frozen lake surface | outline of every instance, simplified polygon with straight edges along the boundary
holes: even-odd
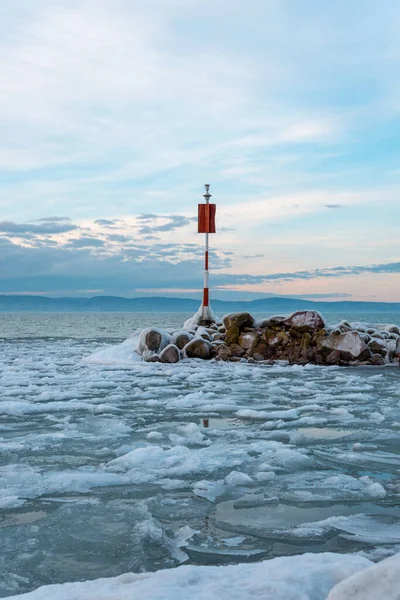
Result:
[[[308,552],[357,553],[374,561],[400,551],[400,400],[399,369],[391,367],[352,368],[214,363],[192,360],[174,365],[139,363],[90,364],[82,360],[101,350],[124,341],[136,328],[151,325],[178,327],[188,315],[176,314],[58,314],[0,314],[0,516],[1,538],[0,567],[0,597],[22,593],[46,584],[84,580],[173,567],[180,564],[217,565],[253,561]],[[400,315],[350,315],[351,321],[400,324]],[[344,315],[326,315],[332,323]]]

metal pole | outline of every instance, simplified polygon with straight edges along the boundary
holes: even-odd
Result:
[[[204,282],[203,294],[202,317],[203,321],[207,321],[209,318],[209,233],[205,233],[205,259]],[[210,200],[211,194],[209,194],[209,184],[205,184],[205,188],[206,192],[203,196],[206,201],[206,205],[208,205]]]

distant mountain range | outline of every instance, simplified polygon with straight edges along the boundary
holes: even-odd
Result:
[[[98,296],[89,298],[57,297],[26,295],[0,295],[0,312],[29,311],[120,312],[195,312],[199,307],[200,301],[196,299],[185,298],[155,297],[126,298],[113,296]],[[287,313],[303,309],[310,309],[328,312],[400,312],[400,303],[346,301],[324,302],[291,298],[269,297],[269,298],[246,301],[231,301],[213,300],[212,305],[215,311],[220,314],[241,310],[245,310],[254,313],[264,313],[268,315],[275,313]]]

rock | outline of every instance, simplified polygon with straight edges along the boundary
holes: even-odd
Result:
[[[368,345],[368,341],[369,342],[371,338],[370,338],[369,334],[362,332],[360,332],[360,336],[363,341],[365,341]]]
[[[386,338],[385,337],[382,332],[375,331],[369,335],[371,335],[371,338],[380,339],[382,340]]]
[[[179,348],[175,345],[174,344],[170,344],[164,348],[160,354],[159,357],[161,363],[175,363],[179,362],[180,358],[180,352]]]
[[[298,344],[292,344],[287,348],[286,353],[286,359],[291,363],[297,363],[300,359],[301,350]]]
[[[311,344],[312,337],[310,333],[304,333],[302,336],[300,343],[300,348],[303,350],[307,350]]]
[[[233,343],[237,343],[239,339],[240,331],[238,326],[234,325],[233,325],[227,329],[225,336],[225,341],[228,345]]]
[[[219,340],[224,340],[225,338],[225,334],[221,333],[214,333],[212,337],[213,342],[214,341]]]
[[[257,323],[257,327],[261,328],[280,327],[284,327],[287,317],[285,316],[272,316],[270,317],[262,320]]]
[[[246,312],[239,313],[234,313],[223,316],[223,324],[227,331],[230,327],[235,326],[239,328],[239,330],[245,327],[250,327],[254,326],[255,321],[254,317],[250,314]]]
[[[259,344],[260,340],[260,336],[257,332],[253,330],[254,331],[246,332],[242,333],[239,338],[239,345],[243,348],[248,351],[251,351]]]
[[[260,355],[264,357],[262,358],[269,358],[270,354],[270,350],[268,346],[261,342],[254,348],[253,353],[254,358],[256,353]]]
[[[224,361],[229,360],[232,356],[232,352],[230,347],[224,344],[222,344],[218,347],[217,351],[216,360],[220,360]]]
[[[254,351],[253,357],[254,361],[258,362],[266,360],[264,359],[266,358],[262,354],[255,352]]]
[[[185,353],[188,358],[193,358],[208,359],[210,358],[211,346],[210,342],[206,340],[201,337],[195,338],[188,343],[184,348]]]
[[[210,330],[205,327],[198,327],[197,331],[196,332],[196,337],[203,337],[201,338],[208,340],[206,341],[211,341],[211,339]]]
[[[386,326],[385,327],[385,331],[386,331],[391,334],[395,334],[400,335],[400,327],[396,325],[388,325]]]
[[[330,365],[334,365],[339,364],[341,357],[341,352],[338,350],[332,350],[328,355],[326,358],[326,364]]]
[[[292,328],[290,330],[289,328],[289,333],[292,338],[297,339],[301,339],[303,335],[303,333],[302,332]]]
[[[385,365],[385,360],[381,354],[373,354],[369,360],[370,365],[379,366]]]
[[[244,355],[245,351],[244,347],[243,349],[239,344],[231,344],[230,347],[232,356],[236,357],[240,357]]]
[[[167,346],[170,342],[171,336],[166,332],[162,330],[154,328],[147,328],[142,331],[140,335],[137,348],[137,352],[141,355],[149,351],[152,352],[158,352]]]
[[[385,357],[388,353],[388,348],[386,342],[378,338],[373,338],[369,341],[368,346],[369,348],[373,354],[379,354]]]
[[[317,346],[318,349],[322,339],[328,335],[327,331],[324,327],[323,329],[317,331],[312,335],[311,344],[313,346]]]
[[[193,339],[193,335],[192,335],[187,331],[177,331],[179,332],[175,332],[172,336],[171,343],[176,345],[181,351],[187,343]]]
[[[151,362],[155,363],[156,362],[160,362],[160,357],[156,354],[148,354],[144,353],[143,356],[143,360],[145,360],[147,362]]]
[[[290,338],[287,332],[282,331],[277,333],[271,332],[267,337],[267,342],[270,348],[274,349],[280,346],[285,346],[290,343]]]
[[[219,328],[218,326],[218,331],[221,333],[226,333],[226,328],[224,326],[220,326]]]
[[[348,322],[344,320],[337,325],[337,329],[338,329],[342,332],[340,333],[345,333],[351,331],[353,329],[349,322]]]
[[[325,327],[325,324],[320,314],[316,311],[298,311],[294,313],[287,318],[284,323],[286,327],[290,329],[294,329],[303,332],[314,332],[321,329]]]
[[[342,361],[349,361],[358,360],[360,361],[369,359],[371,353],[368,347],[356,331],[343,333],[338,335],[332,334],[323,338],[321,341],[321,346],[326,355],[328,355],[334,350],[340,351]]]

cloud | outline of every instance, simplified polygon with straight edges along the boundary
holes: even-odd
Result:
[[[334,204],[325,204],[324,206],[327,208],[334,209],[338,209],[343,207],[343,205],[342,204],[338,204],[332,203]]]
[[[63,222],[72,220],[68,217],[62,216],[52,216],[50,217],[46,217],[35,219],[34,220],[34,221],[43,222],[52,222],[50,223],[57,222]]]
[[[86,237],[82,236],[82,237],[75,239],[68,239],[68,243],[64,245],[69,248],[75,248],[96,247],[102,247],[106,244],[103,240],[92,237]]]
[[[30,233],[35,234],[54,234],[67,232],[78,229],[78,226],[71,223],[59,223],[52,221],[46,221],[39,225],[37,225],[30,223],[16,223],[8,221],[2,221],[0,224],[0,232],[17,235]]]
[[[120,220],[118,219],[97,219],[93,222],[96,224],[107,227],[108,226],[112,225],[113,226]]]
[[[180,215],[167,215],[163,216],[150,214],[145,215],[139,215],[138,220],[145,223],[139,229],[139,233],[149,235],[160,232],[169,232],[188,225],[195,221],[197,222],[197,217],[187,217]],[[159,220],[167,222],[159,224]]]

